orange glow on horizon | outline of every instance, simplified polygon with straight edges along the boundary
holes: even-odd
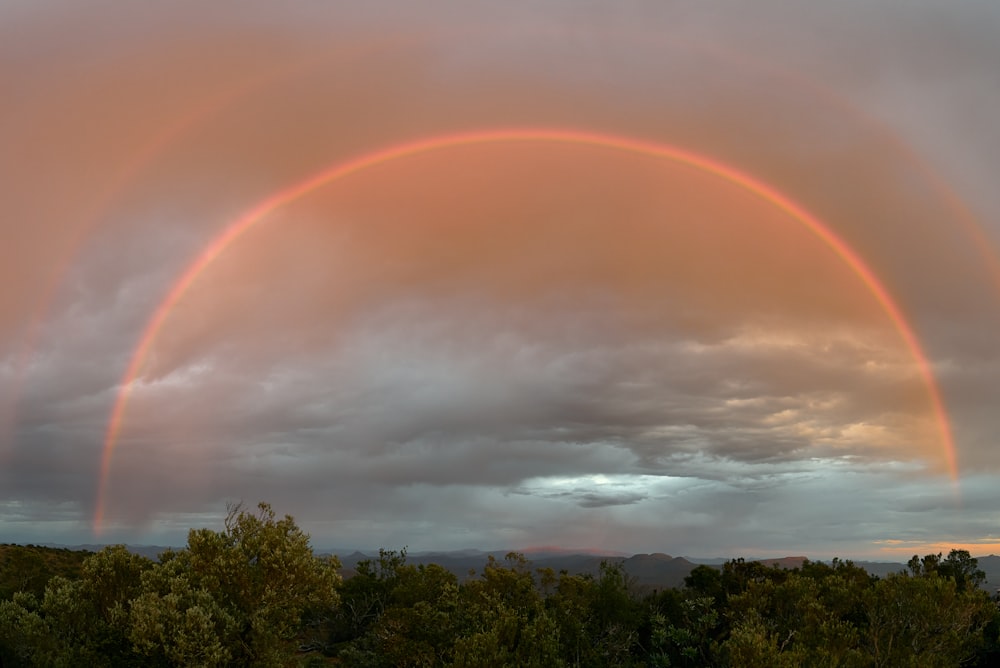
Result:
[[[940,553],[945,556],[953,550],[967,550],[972,557],[1000,554],[1000,542],[995,539],[989,539],[982,542],[963,543],[938,541],[934,542],[918,542],[891,540],[877,542],[879,553],[899,558],[906,557],[907,559],[915,554],[921,556]]]
[[[929,362],[915,333],[889,292],[861,257],[829,227],[776,189],[726,164],[696,153],[663,144],[614,135],[562,129],[527,128],[477,131],[441,135],[399,144],[346,160],[272,194],[230,224],[210,242],[173,284],[148,321],[119,384],[119,390],[110,416],[103,447],[93,525],[95,535],[103,529],[113,456],[122,430],[132,387],[138,382],[152,347],[171,313],[203,271],[246,232],[270,214],[319,188],[366,169],[408,156],[463,146],[518,142],[537,142],[571,144],[611,149],[669,161],[724,180],[759,198],[795,220],[821,241],[857,276],[891,322],[914,362],[925,387],[940,438],[944,459],[952,481],[957,485],[957,456],[951,427],[942,396]]]

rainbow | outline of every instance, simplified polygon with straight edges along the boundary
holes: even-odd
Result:
[[[512,142],[542,142],[602,147],[670,161],[720,178],[766,201],[801,224],[833,251],[862,282],[890,320],[915,362],[927,392],[940,436],[949,473],[953,481],[957,481],[957,454],[951,426],[942,395],[927,357],[913,329],[886,288],[862,258],[828,226],[773,187],[720,161],[669,145],[622,136],[587,131],[541,128],[514,128],[460,132],[435,136],[397,144],[361,155],[336,164],[272,194],[225,227],[200,253],[175,282],[154,311],[141,336],[119,384],[119,390],[111,412],[103,445],[93,523],[94,533],[99,535],[103,527],[112,460],[122,429],[130,395],[156,339],[172,311],[206,268],[246,232],[274,211],[323,186],[372,167],[409,156],[463,146]]]

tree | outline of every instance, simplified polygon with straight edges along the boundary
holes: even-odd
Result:
[[[864,606],[868,622],[863,635],[863,646],[876,666],[893,666],[914,665],[918,658],[920,666],[953,666],[974,655],[982,641],[981,630],[996,613],[995,607],[982,590],[959,591],[953,579],[940,577],[933,572],[926,576],[912,577],[904,573],[894,574],[878,582],[865,596]]]
[[[852,591],[859,596],[866,590],[854,588],[831,567],[809,569],[809,577],[793,571],[787,573],[783,580],[752,581],[743,593],[730,599],[728,612],[733,625],[730,637],[722,644],[722,650],[732,665],[763,666],[770,665],[865,666],[865,658],[858,648],[858,631],[850,615],[852,608],[844,605],[844,591]]]
[[[726,593],[723,585],[722,574],[718,568],[702,564],[692,569],[684,579],[685,588],[698,597],[710,597],[718,604],[722,604],[725,599]]]
[[[390,593],[388,606],[373,628],[377,641],[377,649],[383,665],[403,667],[410,666],[437,666],[450,662],[453,648],[459,629],[458,603],[459,589],[455,575],[436,564],[422,565],[406,566],[399,570],[396,585]]]
[[[677,617],[672,624],[663,613],[658,611],[651,613],[650,653],[656,658],[657,665],[701,666],[710,664],[709,657],[715,650],[712,638],[719,625],[721,613],[716,601],[710,597],[699,597],[689,591],[680,604]]]
[[[356,574],[342,583],[339,589],[339,605],[324,625],[326,638],[319,645],[324,652],[332,653],[351,665],[362,666],[379,666],[378,640],[372,631],[390,604],[390,597],[400,580],[400,575],[406,564],[406,548],[399,551],[380,549],[378,558],[360,560],[356,566]]]
[[[747,590],[751,583],[759,583],[767,581],[781,582],[792,572],[778,566],[770,567],[758,561],[746,561],[742,558],[737,558],[726,562],[723,566],[721,576],[722,586],[727,595],[732,596],[739,594]]]
[[[978,560],[972,557],[967,550],[952,549],[946,558],[942,559],[942,553],[924,555],[923,559],[915,555],[908,561],[908,567],[910,574],[916,577],[930,577],[936,575],[940,577],[953,579],[959,592],[981,587],[986,581],[985,573],[978,568]]]
[[[557,626],[562,652],[568,663],[574,666],[588,666],[600,663],[591,630],[593,626],[593,603],[596,591],[596,584],[592,575],[571,575],[563,570],[557,577],[551,568],[539,570],[543,586],[551,589],[551,593],[544,599],[545,610]]]
[[[602,561],[596,585],[592,617],[593,622],[591,631],[606,665],[623,665],[628,662],[628,658],[638,646],[638,628],[642,619],[642,610],[639,603],[633,596],[631,590],[634,586],[634,581],[627,575],[621,562]]]
[[[233,658],[233,647],[238,645],[239,630],[236,620],[209,591],[195,582],[190,574],[190,556],[185,550],[179,553],[169,552],[164,554],[158,567],[144,574],[142,592],[133,603],[131,613],[131,639],[134,645],[146,658],[146,665],[194,665],[210,667],[227,665]]]
[[[82,567],[80,579],[72,580],[57,575],[49,581],[37,613],[48,633],[35,655],[35,661],[41,665],[68,666],[95,664],[107,666],[131,666],[139,662],[129,639],[129,616],[132,601],[140,591],[142,573],[152,567],[152,560],[130,553],[122,544],[105,548],[85,560]]]
[[[41,657],[49,655],[53,648],[53,640],[51,630],[38,612],[39,603],[33,594],[18,591],[8,600],[0,601],[0,665],[11,668],[25,667],[39,664]]]
[[[130,640],[151,660],[170,663],[191,661],[203,665],[233,664],[255,666],[278,666],[298,651],[297,635],[303,631],[309,614],[325,614],[338,602],[337,587],[340,581],[337,559],[316,558],[309,546],[309,538],[288,515],[279,521],[268,504],[260,503],[256,514],[247,512],[239,505],[230,507],[221,533],[205,529],[191,530],[186,550],[164,554],[159,564],[143,580],[143,590],[133,609]]]
[[[490,555],[480,578],[466,583],[460,590],[461,635],[455,640],[453,666],[531,666],[546,667],[564,665],[560,656],[559,629],[555,621],[547,612],[540,593],[536,588],[529,561],[521,554],[512,552],[505,557],[506,567]]]
[[[0,599],[10,599],[15,592],[31,593],[40,600],[44,593],[45,587],[51,577],[61,575],[70,579],[79,579],[84,560],[93,555],[92,551],[44,547],[32,545],[27,546],[4,544],[0,546]]]
[[[948,577],[953,579],[959,592],[980,588],[986,583],[986,574],[978,568],[978,560],[972,557],[967,550],[952,549],[948,556],[938,565],[938,574],[943,577]]]
[[[337,604],[338,560],[315,557],[309,545],[309,536],[298,527],[289,515],[278,521],[269,504],[259,503],[257,515],[247,512],[238,505],[229,508],[223,532],[214,532],[204,529],[190,532],[188,542],[191,572],[196,582],[206,589],[235,620],[240,630],[240,646],[233,658],[257,665],[272,665],[284,645],[295,637],[308,610],[323,611]]]

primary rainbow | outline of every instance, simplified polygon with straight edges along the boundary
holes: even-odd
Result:
[[[586,145],[620,150],[679,163],[723,179],[765,200],[803,225],[832,250],[858,276],[889,318],[915,361],[927,390],[942,443],[947,467],[953,481],[957,481],[957,456],[952,430],[941,393],[928,360],[912,328],[883,284],[860,256],[829,227],[776,189],[726,164],[699,154],[664,144],[597,132],[542,128],[515,128],[450,133],[397,144],[344,161],[270,195],[230,224],[214,238],[179,277],[153,313],[134,351],[120,382],[119,391],[110,416],[103,447],[93,525],[95,535],[102,531],[112,458],[122,427],[131,389],[139,376],[147,356],[170,313],[203,271],[244,233],[271,213],[322,186],[371,167],[404,157],[461,146],[507,142],[542,142]]]

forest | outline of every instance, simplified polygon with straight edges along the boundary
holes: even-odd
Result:
[[[849,561],[807,562],[792,570],[734,558],[720,567],[697,566],[679,588],[639,589],[618,562],[604,562],[596,576],[535,567],[520,553],[488,558],[480,571],[461,578],[437,564],[408,564],[405,550],[381,552],[344,578],[337,557],[315,555],[308,536],[289,515],[279,519],[268,504],[253,509],[231,506],[222,530],[191,529],[186,548],[166,551],[155,561],[114,545],[93,553],[28,546],[0,546],[0,666],[420,666],[729,666],[752,667],[811,666],[988,666],[1000,664],[1000,610],[983,586],[986,577],[966,550],[912,557],[906,569],[879,579]]]

